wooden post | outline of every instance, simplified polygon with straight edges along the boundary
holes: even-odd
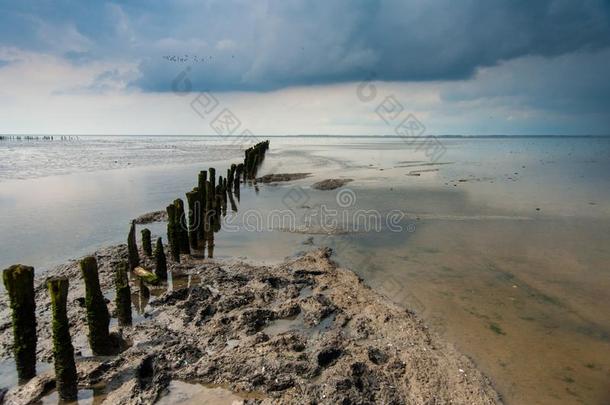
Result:
[[[214,238],[214,231],[210,231],[208,237],[208,242],[207,240],[208,248],[208,258],[213,258],[214,256],[214,249],[215,245]]]
[[[184,207],[184,203],[182,199],[179,198],[174,201],[174,205],[176,208],[176,220],[177,232],[179,239],[179,245],[180,253],[186,254],[190,254],[190,250],[188,234],[188,227],[186,221],[186,217]]]
[[[140,259],[139,261],[139,256],[136,241],[136,234],[135,219],[131,223],[130,231],[129,231],[127,243],[128,245],[128,250],[129,266],[130,270],[132,270],[139,265]]]
[[[168,217],[167,232],[167,236],[170,248],[172,259],[178,263],[180,263],[180,251],[179,236],[176,231],[176,208],[173,204],[169,204],[167,208]]]
[[[188,237],[191,250],[196,250],[198,247],[198,240],[199,226],[201,226],[201,221],[197,214],[200,210],[200,204],[198,200],[200,195],[198,188],[194,188],[191,192],[187,192],[186,196],[189,207],[188,216]]]
[[[113,353],[113,347],[109,332],[109,326],[110,318],[103,294],[100,288],[97,263],[95,257],[89,256],[80,261],[80,266],[85,285],[86,291],[85,302],[87,314],[87,320],[89,328],[89,334],[88,336],[91,349],[95,355],[109,355]]]
[[[214,228],[214,232],[216,232],[220,231],[221,227],[222,202],[222,198],[220,194],[216,195],[215,211]]]
[[[155,258],[155,274],[162,280],[167,280],[167,271],[166,258],[162,242],[162,238],[159,237],[157,240],[154,254]]]
[[[207,196],[207,189],[206,185],[207,181],[207,171],[200,171],[198,178],[199,202],[198,220],[200,224],[198,231],[198,241],[203,241],[203,248],[205,248],[205,230],[202,224],[204,224],[205,213]]]
[[[52,278],[47,281],[48,290],[51,300],[53,352],[56,381],[56,386],[59,397],[62,401],[76,401],[78,392],[78,380],[74,357],[74,350],[71,339],[69,328],[69,321],[67,315],[67,303],[69,284],[68,278]]]
[[[233,212],[237,212],[238,211],[236,203],[233,196],[233,191],[229,188],[227,191],[231,207],[231,209]]]
[[[36,373],[36,346],[37,340],[35,310],[34,275],[34,268],[18,264],[10,267],[3,271],[3,282],[9,296],[13,330],[13,350],[16,363],[18,378],[22,383],[34,377]]]
[[[151,236],[151,232],[149,229],[145,228],[141,230],[142,242],[142,248],[146,256],[150,257],[152,254]]]
[[[209,168],[208,170],[209,174],[209,178],[212,192],[213,194],[216,187],[216,172],[215,168]]]
[[[115,281],[116,296],[115,298],[116,310],[119,326],[128,326],[132,325],[131,298],[131,293],[127,271],[128,271],[128,267],[127,263],[121,262],[116,266],[115,275]],[[150,232],[149,237],[150,239]]]

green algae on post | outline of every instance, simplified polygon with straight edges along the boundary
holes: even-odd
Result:
[[[3,271],[3,282],[9,296],[11,312],[14,340],[13,345],[13,349],[19,381],[26,381],[34,377],[36,373],[36,346],[37,340],[35,311],[34,274],[34,268],[18,264],[10,267]]]
[[[130,326],[132,323],[131,300],[131,293],[129,283],[127,269],[128,271],[128,266],[126,262],[121,262],[116,266],[115,277],[115,283],[116,295],[115,299],[116,309],[116,313],[118,320],[119,326]]]
[[[88,337],[91,349],[95,355],[110,355],[113,351],[113,347],[109,332],[109,326],[110,318],[103,294],[102,294],[99,281],[97,261],[94,257],[90,256],[81,260],[80,265],[85,285],[86,292],[85,301],[89,331]]]
[[[135,219],[131,223],[130,231],[129,231],[127,243],[128,245],[128,250],[129,266],[131,271],[138,266],[140,261],[136,242],[135,225]]]
[[[180,253],[186,254],[190,254],[190,250],[188,234],[188,228],[186,223],[186,219],[184,207],[184,203],[182,199],[179,198],[174,201],[174,205],[176,208],[175,222],[176,228],[176,232],[178,236],[178,242]]]
[[[188,237],[191,250],[196,250],[198,247],[198,228],[200,225],[199,209],[200,205],[199,201],[200,193],[198,188],[194,188],[191,192],[187,192],[186,196],[189,207],[188,216]]]
[[[197,219],[199,226],[197,232],[198,242],[202,241],[204,250],[205,248],[205,228],[201,225],[205,223],[204,222],[206,206],[207,196],[207,171],[201,171],[198,176],[198,186],[197,188],[199,192],[198,200],[199,204],[197,212]]]
[[[172,204],[167,206],[168,219],[167,228],[167,236],[169,244],[172,259],[178,263],[180,263],[180,255],[179,236],[176,229],[176,207]]]
[[[144,252],[148,257],[152,256],[151,232],[148,228],[147,228],[145,228],[141,230],[142,242],[142,248]]]
[[[157,240],[155,249],[154,253],[155,259],[155,274],[162,280],[167,280],[167,270],[166,257],[165,255],[161,236]]]
[[[67,302],[69,283],[68,278],[52,278],[47,281],[48,290],[51,300],[53,352],[57,391],[60,399],[64,401],[76,401],[78,391],[77,378],[77,374],[74,357],[74,350],[71,339],[69,328],[69,321],[67,315]]]

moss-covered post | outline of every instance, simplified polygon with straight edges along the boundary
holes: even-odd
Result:
[[[48,289],[51,300],[52,322],[53,355],[56,380],[56,386],[59,397],[62,401],[76,401],[78,392],[78,383],[77,374],[74,357],[74,350],[71,339],[69,328],[69,321],[67,315],[67,302],[69,283],[68,278],[52,278],[47,281]]]
[[[140,261],[136,241],[136,231],[135,220],[131,222],[130,232],[129,230],[127,243],[128,245],[128,252],[129,266],[130,270],[132,270],[139,265]]]
[[[243,162],[244,170],[244,183],[248,177],[248,169],[250,165],[249,163],[250,161],[250,156],[251,148],[249,148],[245,150],[244,155],[245,153],[244,160],[244,164]]]
[[[148,228],[147,228],[145,228],[141,230],[142,242],[142,248],[144,252],[148,257],[152,256],[151,232]]]
[[[238,211],[236,203],[233,196],[233,191],[230,189],[228,189],[227,192],[229,198],[230,206],[231,204],[231,209],[233,212],[237,212]]]
[[[89,256],[80,261],[80,265],[82,274],[85,284],[86,293],[85,300],[89,330],[88,336],[91,349],[95,355],[110,355],[113,351],[113,347],[109,332],[109,326],[110,318],[104,297],[101,291],[99,280],[97,263],[95,257]]]
[[[200,222],[197,212],[201,210],[199,210],[200,205],[198,200],[200,195],[198,188],[194,188],[191,192],[187,192],[186,196],[189,207],[188,216],[188,237],[191,250],[196,250],[198,247],[198,237]]]
[[[240,184],[242,174],[244,169],[244,165],[245,164],[241,163],[237,165],[236,170],[235,179],[237,182],[236,187],[239,187],[239,182]]]
[[[215,209],[214,228],[214,232],[216,232],[220,231],[221,227],[222,202],[222,198],[220,194],[216,195]]]
[[[233,187],[234,175],[234,173],[236,165],[234,164],[233,163],[229,169],[227,169],[227,184],[228,184],[227,188],[230,189]]]
[[[174,205],[176,208],[176,218],[177,232],[179,239],[179,245],[180,253],[186,254],[190,254],[190,250],[188,234],[188,227],[186,221],[186,217],[184,207],[184,203],[182,199],[179,198],[174,201]]]
[[[180,246],[179,242],[180,238],[176,231],[176,208],[173,204],[169,204],[167,208],[168,217],[167,232],[167,236],[170,248],[170,251],[172,259],[180,264]]]
[[[18,264],[10,267],[3,271],[3,282],[9,296],[13,330],[13,349],[16,365],[18,377],[21,382],[27,381],[35,376],[36,372],[36,345],[37,341],[35,312],[34,271],[33,267]]]
[[[115,275],[115,283],[116,295],[115,299],[116,309],[116,313],[118,320],[119,326],[128,326],[132,325],[131,298],[131,293],[128,276],[128,267],[127,263],[121,262],[116,266]]]
[[[159,237],[157,240],[154,254],[155,258],[155,274],[162,280],[167,280],[167,269],[166,258],[162,242],[162,238]]]
[[[198,202],[199,200],[198,216],[197,221],[198,219],[199,226],[197,234],[198,238],[198,242],[202,241],[205,246],[205,230],[202,224],[204,224],[207,194],[207,189],[206,185],[207,181],[207,171],[200,171],[198,178],[198,187],[199,193]]]
[[[208,249],[208,258],[213,258],[214,256],[214,249],[215,245],[214,238],[214,232],[212,231],[210,231],[208,237],[207,243]]]
[[[216,172],[215,168],[210,168],[208,169],[209,175],[209,179],[211,186],[212,193],[214,189],[215,191],[216,185]],[[212,197],[213,199],[213,196]]]

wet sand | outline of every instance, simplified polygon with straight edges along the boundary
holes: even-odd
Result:
[[[133,296],[144,295],[143,313],[132,327],[122,328],[120,334],[129,347],[117,356],[91,357],[86,344],[86,326],[83,309],[76,303],[85,294],[76,261],[54,269],[53,273],[71,278],[68,312],[77,359],[81,397],[93,395],[93,400],[119,404],[139,402],[188,403],[244,401],[248,403],[452,403],[493,404],[501,402],[488,380],[477,370],[472,361],[435,336],[414,313],[407,311],[370,289],[352,271],[338,267],[331,259],[329,249],[317,249],[274,266],[260,266],[235,260],[196,259],[185,256],[181,264],[169,263],[175,281],[155,297],[132,280]],[[11,388],[4,398],[7,404],[53,401],[52,371],[45,371],[23,386]],[[36,281],[38,332],[38,359],[47,362],[52,361],[49,302],[42,276],[37,276]],[[107,298],[112,298],[113,267],[127,256],[125,245],[97,252],[101,285]],[[5,322],[0,328],[1,360],[9,359],[12,338],[10,324]],[[9,319],[5,296],[0,301],[3,319]],[[144,259],[144,266],[151,266],[150,260]],[[114,310],[112,300],[108,309]]]

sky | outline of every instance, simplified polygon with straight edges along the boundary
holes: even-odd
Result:
[[[220,130],[236,135],[246,130],[262,135],[334,134],[357,135],[394,135],[399,125],[414,119],[426,134],[495,135],[610,135],[610,0],[278,0],[70,1],[0,1],[0,134],[215,134]],[[219,120],[229,114],[232,125],[219,127]],[[202,113],[204,98],[212,103]]]

